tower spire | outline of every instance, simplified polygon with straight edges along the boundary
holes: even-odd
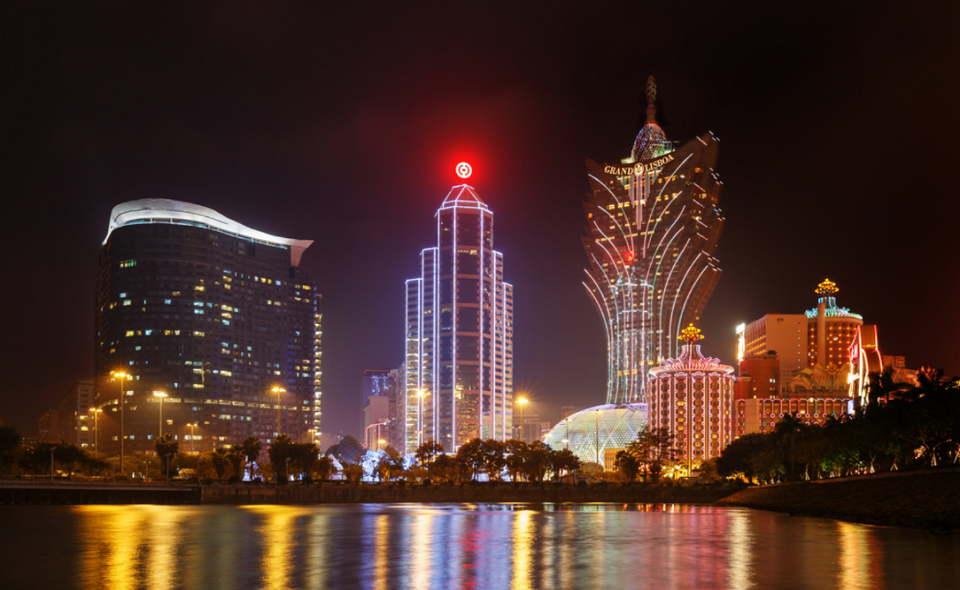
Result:
[[[652,75],[648,77],[646,85],[646,96],[647,100],[646,115],[646,124],[656,124],[656,108],[655,104],[657,89],[655,79]]]

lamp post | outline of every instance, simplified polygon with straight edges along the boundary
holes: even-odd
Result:
[[[369,429],[376,427],[377,429],[376,433],[378,450],[379,452],[380,436],[380,426],[388,424],[388,422],[381,422],[379,423],[371,424],[365,428],[364,439],[365,445],[369,448],[370,444],[366,444],[370,442],[369,435]]]
[[[124,380],[131,376],[121,371],[115,371],[110,374],[120,379],[120,387],[119,398],[121,413],[120,446],[120,471],[122,475],[124,472],[123,462],[124,460],[124,411],[125,401]]]
[[[280,434],[280,404],[281,394],[287,392],[284,388],[277,386],[272,388],[272,391],[277,394],[277,436],[281,435]]]
[[[528,401],[526,398],[522,397],[517,399],[517,404],[519,405],[520,413],[520,441],[525,442],[524,430],[523,413],[523,407]]]
[[[158,391],[154,391],[153,395],[159,398],[160,405],[159,406],[159,436],[162,440],[163,435],[162,430],[162,413],[163,401],[167,396],[166,392]]]

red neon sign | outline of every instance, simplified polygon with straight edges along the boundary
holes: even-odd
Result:
[[[456,172],[457,176],[463,179],[469,178],[472,174],[472,168],[470,164],[466,162],[462,162],[456,165]]]

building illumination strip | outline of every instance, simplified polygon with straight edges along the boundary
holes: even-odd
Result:
[[[677,256],[671,269],[663,285],[664,297],[661,297],[660,302],[660,317],[664,318],[664,304],[668,295],[668,287],[671,279],[675,274],[676,267],[683,258],[684,253],[689,245],[690,241],[689,237],[683,247]],[[673,343],[671,325],[672,323],[667,323],[667,343]],[[671,297],[675,303],[677,297]],[[673,316],[671,311],[671,322]]]

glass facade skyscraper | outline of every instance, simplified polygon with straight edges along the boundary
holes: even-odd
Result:
[[[405,406],[406,452],[412,454],[423,441],[436,440],[449,452],[473,438],[509,439],[512,425],[512,338],[513,286],[503,281],[503,255],[493,249],[493,214],[470,185],[452,187],[437,213],[437,245],[421,252],[421,277],[406,282]]]
[[[269,443],[281,431],[296,441],[311,441],[310,429],[319,435],[321,362],[320,355],[320,299],[315,285],[299,267],[301,256],[312,241],[279,238],[248,228],[206,207],[165,199],[146,199],[120,204],[112,210],[108,232],[101,249],[96,297],[96,336],[95,349],[96,405],[102,407],[100,448],[110,454],[120,453],[121,414],[125,452],[151,452],[159,431],[195,443],[180,450],[209,451],[215,446],[235,444],[252,434]],[[121,381],[116,373],[130,375]]]
[[[608,349],[608,373],[607,404],[646,403],[646,372],[666,359],[680,355],[678,336],[681,328],[691,323],[696,324],[722,273],[713,254],[724,222],[717,205],[721,186],[715,171],[719,140],[710,132],[676,148],[656,122],[656,87],[651,76],[647,83],[647,122],[636,138],[630,157],[612,165],[587,159],[589,190],[584,204],[587,223],[584,245],[589,263],[584,284],[603,321]]]

